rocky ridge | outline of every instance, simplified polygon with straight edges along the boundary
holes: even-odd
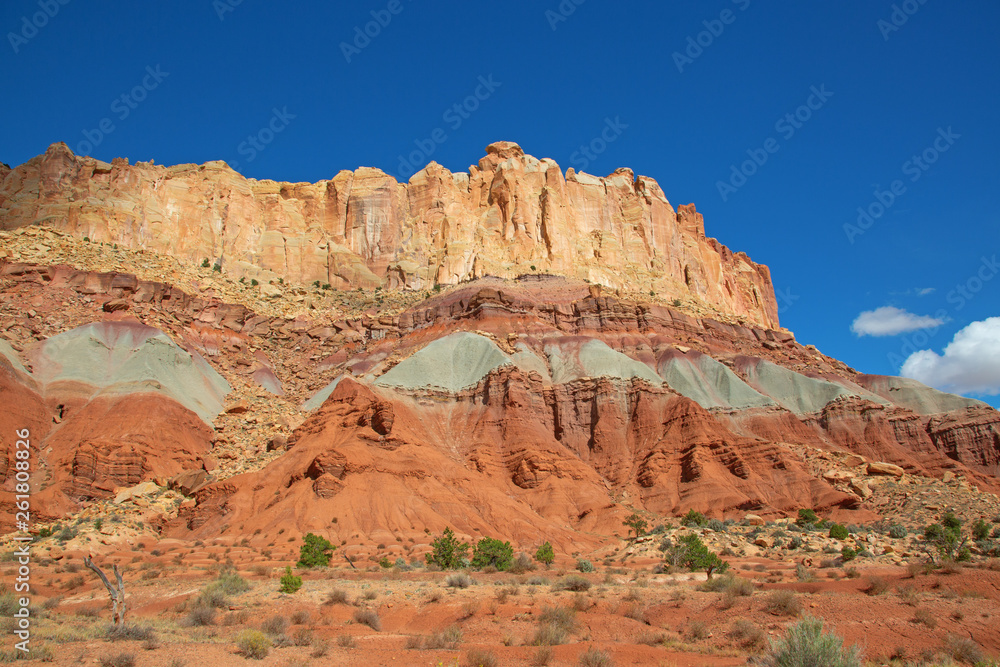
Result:
[[[46,153],[3,173],[0,188],[0,230],[42,224],[96,241],[177,257],[187,264],[218,263],[232,276],[269,284],[281,279],[301,285],[317,281],[337,287],[399,287],[425,289],[493,275],[505,279],[532,272],[554,273],[607,286],[659,292],[671,298],[693,299],[716,311],[739,315],[760,326],[777,327],[777,307],[768,269],[705,235],[703,218],[691,205],[673,208],[656,181],[621,168],[603,179],[570,169],[564,174],[552,159],[537,160],[512,142],[496,142],[467,174],[454,174],[433,162],[402,184],[380,170],[363,167],[314,184],[247,180],[222,162],[166,167],[117,159],[109,163],[74,155],[64,143],[53,144]]]

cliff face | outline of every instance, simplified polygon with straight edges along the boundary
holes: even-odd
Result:
[[[656,181],[621,168],[603,179],[571,170],[564,174],[553,160],[526,156],[516,144],[501,141],[487,146],[487,155],[467,173],[454,174],[433,162],[403,185],[380,170],[362,167],[314,184],[248,180],[221,162],[167,167],[116,159],[110,164],[74,155],[64,143],[53,144],[46,153],[0,175],[0,230],[41,223],[90,239],[171,255],[198,265],[205,258],[221,263],[229,274],[262,280],[317,281],[339,287],[399,286],[417,289],[453,284],[489,275],[505,278],[536,272],[548,272],[607,285],[687,298],[769,329],[778,326],[777,306],[768,268],[704,235],[704,221],[692,205],[673,208]]]

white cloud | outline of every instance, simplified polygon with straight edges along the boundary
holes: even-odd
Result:
[[[943,356],[931,350],[920,350],[910,355],[902,366],[901,375],[912,378],[936,388],[956,393],[970,393],[992,395],[1000,394],[1000,317],[992,317],[985,320],[972,323],[956,333],[953,339],[943,350]]]
[[[935,288],[932,287],[928,288],[921,288],[917,289],[917,296],[925,296],[934,292]]]
[[[889,336],[920,329],[937,327],[945,321],[928,316],[919,316],[902,309],[890,306],[885,306],[874,310],[862,312],[852,323],[851,330],[859,336],[869,335],[874,336]]]

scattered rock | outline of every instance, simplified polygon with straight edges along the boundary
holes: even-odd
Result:
[[[870,488],[864,480],[859,480],[853,477],[849,482],[849,486],[851,490],[864,500],[868,498],[873,494]]]
[[[896,465],[883,462],[874,462],[867,465],[867,475],[902,477],[905,473],[904,469]]]

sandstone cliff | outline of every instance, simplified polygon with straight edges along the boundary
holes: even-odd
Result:
[[[0,230],[41,223],[89,239],[176,256],[193,264],[220,262],[228,274],[267,281],[319,282],[341,287],[382,285],[415,289],[454,284],[489,275],[507,278],[534,272],[553,273],[606,285],[688,299],[767,328],[777,328],[777,307],[768,268],[706,236],[702,217],[691,204],[674,209],[655,180],[621,168],[603,179],[570,169],[564,174],[552,159],[535,159],[510,142],[496,142],[468,173],[453,173],[433,162],[402,184],[380,170],[362,167],[314,184],[248,180],[220,161],[167,167],[115,158],[111,164],[73,154],[64,143],[53,144],[46,153],[0,175]]]

